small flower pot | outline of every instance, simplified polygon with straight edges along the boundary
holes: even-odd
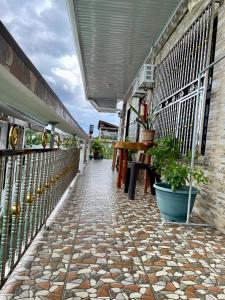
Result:
[[[156,130],[144,129],[142,131],[142,141],[145,142],[152,142],[154,141],[155,131]]]
[[[189,186],[185,186],[180,189],[176,190],[174,193],[167,183],[155,183],[154,185],[156,192],[157,205],[158,205],[162,219],[168,221],[181,222],[185,222],[187,217],[188,202],[189,190]],[[190,214],[192,211],[198,190],[196,188],[192,187],[191,197]]]

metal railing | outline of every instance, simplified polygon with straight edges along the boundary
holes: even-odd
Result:
[[[54,149],[43,149],[31,150],[27,149],[21,150],[4,150],[0,151],[0,188],[1,196],[0,243],[0,284],[2,285],[34,238],[37,234],[57,204],[66,189],[77,173],[79,166],[80,150],[72,148],[68,150]]]

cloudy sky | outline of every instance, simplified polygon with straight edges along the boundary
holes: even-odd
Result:
[[[0,0],[1,7],[0,12],[0,18],[7,28],[30,59],[47,81],[52,88],[57,94],[83,129],[87,132],[90,124],[94,124],[97,130],[98,119],[102,119],[118,125],[118,119],[117,114],[98,113],[89,102],[85,100],[84,92],[76,54],[73,42],[65,0]]]

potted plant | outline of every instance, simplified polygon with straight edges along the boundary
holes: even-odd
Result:
[[[187,215],[189,192],[189,184],[191,176],[194,183],[200,184],[201,183],[206,184],[207,180],[202,170],[195,167],[191,172],[190,161],[190,155],[183,157],[180,154],[180,143],[171,137],[167,137],[158,141],[157,146],[148,150],[148,152],[153,158],[153,166],[162,179],[162,182],[154,184],[156,192],[157,203],[159,208],[162,219],[170,221],[182,222],[186,222]],[[196,187],[192,187],[191,197],[190,214],[192,211],[198,191]]]
[[[154,123],[156,119],[157,115],[156,111],[157,107],[152,110],[150,114],[149,111],[147,103],[145,103],[145,102],[141,104],[140,114],[130,103],[130,107],[133,112],[137,115],[136,121],[139,123],[142,128],[142,141],[145,142],[152,142],[154,141],[155,131],[153,127]]]
[[[93,140],[92,140],[91,144],[91,148],[93,152],[93,158],[95,159],[99,159],[100,157],[100,153],[102,150],[102,145],[99,139],[95,139]]]

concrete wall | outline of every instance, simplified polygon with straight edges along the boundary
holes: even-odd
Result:
[[[198,200],[197,207],[198,213],[206,220],[210,223],[215,225],[225,233],[225,59],[214,67],[214,75],[212,89],[212,96],[210,108],[207,139],[206,146],[206,153],[205,157],[208,165],[205,168],[208,174],[209,182],[201,191],[201,195]],[[225,54],[225,4],[223,3],[219,10],[218,17],[218,26],[216,50],[216,59]]]

